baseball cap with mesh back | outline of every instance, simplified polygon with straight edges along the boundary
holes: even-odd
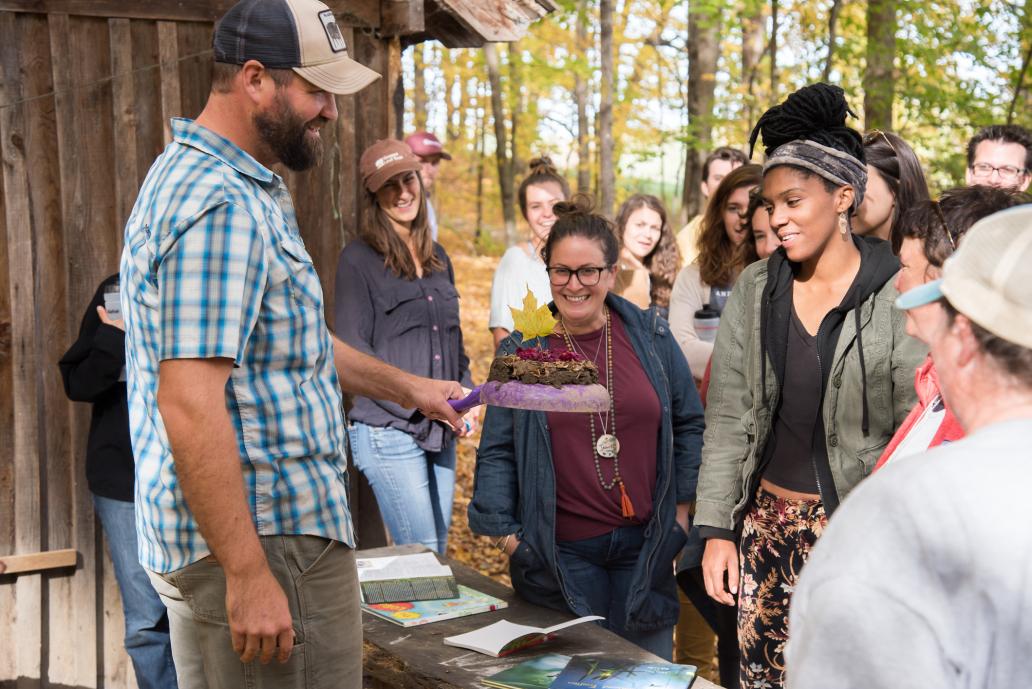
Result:
[[[437,155],[446,160],[452,160],[452,156],[444,150],[443,145],[435,135],[426,131],[418,131],[408,136],[405,141],[417,156],[426,157]]]
[[[943,277],[910,290],[897,298],[897,306],[902,309],[911,309],[945,297],[955,309],[998,337],[1032,349],[1032,232],[1032,203],[1001,211],[980,220],[968,230],[956,252],[943,265]]]
[[[379,78],[379,74],[350,58],[345,40],[331,10],[324,4],[315,0],[242,0],[230,8],[216,25],[213,38],[214,59],[217,63],[242,64],[253,58],[269,69],[290,69],[319,88],[334,94],[346,95],[355,93]]]

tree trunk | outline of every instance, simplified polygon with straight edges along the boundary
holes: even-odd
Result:
[[[771,17],[770,56],[770,70],[769,74],[770,88],[770,105],[773,106],[779,102],[778,89],[778,76],[777,67],[778,45],[777,40],[779,25],[778,9],[779,10],[778,0],[771,0]]]
[[[834,50],[837,34],[837,23],[839,15],[841,11],[841,0],[834,0],[830,9],[828,23],[828,43],[826,59],[822,75],[822,81],[829,82],[833,63]],[[867,5],[873,4],[873,1]]]
[[[762,0],[746,0],[746,7],[742,19],[742,76],[746,86],[746,97],[745,104],[746,120],[750,126],[755,122],[756,86],[759,64],[765,48],[766,28]]]
[[[613,119],[614,64],[613,43],[613,0],[600,0],[600,45],[601,79],[599,121],[600,203],[599,212],[608,217],[612,217],[615,200],[615,175],[613,155],[614,146],[612,129]]]
[[[578,69],[575,74],[575,96],[577,111],[577,135],[578,149],[577,192],[588,194],[591,188],[590,133],[588,111],[588,93],[587,80],[582,74],[582,70]],[[581,0],[578,4],[578,14],[576,22],[576,43],[578,50],[578,55],[587,63],[588,57],[587,28],[588,15],[588,8],[586,0]]]
[[[414,69],[414,76],[411,93],[413,106],[414,126],[415,131],[425,131],[427,126],[427,99],[425,77],[425,64],[423,56],[424,44],[420,43],[412,46]]]
[[[526,165],[519,153],[519,134],[523,129],[519,126],[525,109],[525,98],[522,86],[523,77],[521,68],[522,62],[516,42],[507,45],[508,53],[509,79],[508,91],[509,95],[511,127],[509,134],[510,147],[511,151],[509,157],[513,171],[525,169]]]
[[[719,57],[720,19],[719,9],[712,6],[707,7],[694,4],[689,7],[688,49],[689,54],[688,110],[689,118],[689,136],[682,193],[682,221],[686,221],[702,211],[700,187],[703,162],[711,146],[712,134],[712,116],[715,86],[715,71]]]
[[[1013,124],[1015,112],[1019,104],[1023,102],[1026,110],[1032,106],[1032,90],[1029,86],[1029,68],[1032,63],[1032,0],[1025,0],[1024,7],[1019,28],[1019,43],[1023,57],[1018,73],[1014,80],[1015,86],[1007,118],[1007,124]]]
[[[483,47],[491,93],[492,114],[494,125],[496,156],[507,246],[511,246],[518,242],[514,199],[514,178],[512,162],[507,153],[508,149],[506,130],[506,118],[503,106],[501,79],[497,49],[493,43],[486,43]]]
[[[870,0],[867,9],[867,38],[866,69],[863,80],[864,97],[864,120],[866,129],[880,129],[891,130],[893,125],[894,77],[894,59],[896,51],[896,0]]]
[[[486,131],[486,108],[483,101],[484,90],[481,84],[478,84],[477,113],[477,140],[476,149],[477,153],[476,174],[476,215],[474,241],[474,251],[478,249],[482,233],[483,219],[483,185]]]
[[[446,131],[447,141],[455,141],[460,137],[461,129],[461,103],[462,97],[460,93],[460,106],[456,106],[454,100],[454,92],[457,84],[461,87],[462,81],[459,77],[461,66],[456,64],[455,57],[455,51],[446,50],[440,61],[443,69],[446,60],[448,68],[445,72]],[[439,48],[433,47],[435,55],[440,55]]]

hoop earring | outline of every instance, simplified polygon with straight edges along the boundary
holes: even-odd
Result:
[[[846,235],[849,230],[849,225],[846,211],[843,211],[839,216],[839,230],[842,235]]]

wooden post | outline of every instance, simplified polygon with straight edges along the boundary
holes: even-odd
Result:
[[[11,320],[11,397],[13,401],[13,461],[15,533],[15,551],[32,552],[42,550],[38,412],[38,351],[34,275],[34,221],[30,201],[26,152],[27,133],[23,106],[0,108],[0,153],[5,201],[4,207],[8,266],[8,283]],[[0,651],[0,657],[14,669],[14,677],[40,678],[42,641],[42,577],[36,574],[18,578],[14,586],[13,624],[9,628],[17,630],[18,643]],[[20,64],[20,40],[0,40],[0,104],[14,104],[25,97]],[[0,36],[17,37],[19,27],[13,14],[0,14]]]
[[[182,112],[178,59],[179,55],[178,46],[177,25],[173,22],[163,22],[158,22],[158,43],[160,64],[162,116],[165,145],[172,140],[170,125],[170,118],[181,116]]]

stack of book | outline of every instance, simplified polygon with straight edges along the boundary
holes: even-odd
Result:
[[[458,584],[449,566],[440,564],[433,553],[359,559],[357,563],[363,611],[403,627],[410,627],[500,609],[508,606],[505,601]]]

